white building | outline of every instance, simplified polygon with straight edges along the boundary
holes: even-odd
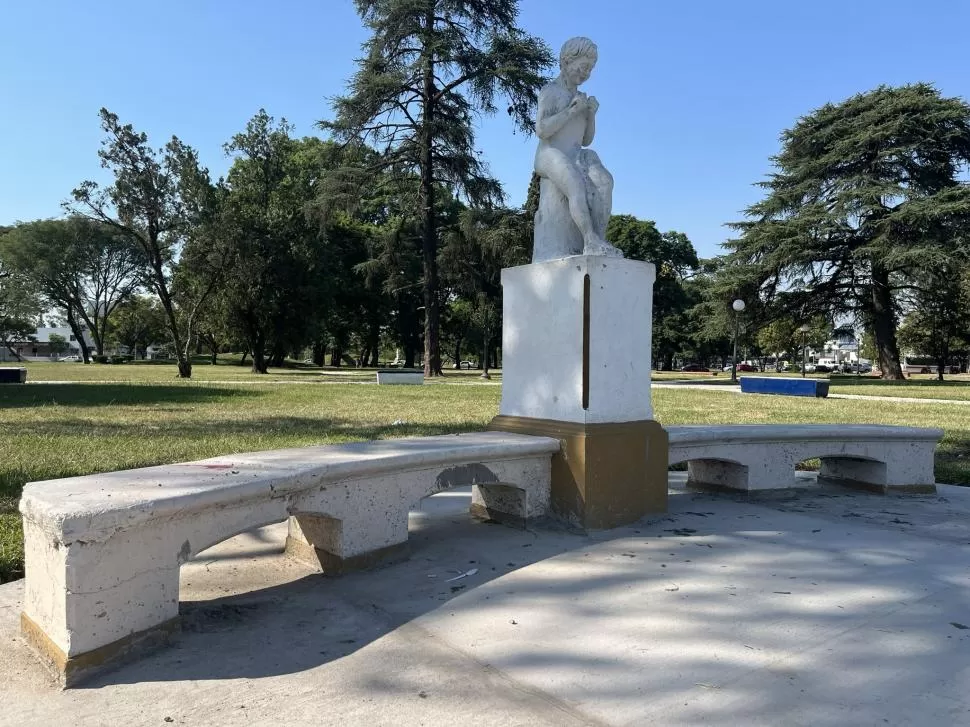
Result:
[[[70,327],[64,326],[60,327],[40,327],[25,341],[11,342],[11,348],[18,353],[23,360],[32,360],[41,361],[54,359],[69,355],[80,355],[80,345]],[[68,350],[56,353],[52,352],[50,346],[50,337],[54,333],[64,338],[68,346]],[[6,346],[0,346],[0,362],[9,362],[18,360]],[[93,349],[93,340],[85,326],[82,334],[89,348]]]

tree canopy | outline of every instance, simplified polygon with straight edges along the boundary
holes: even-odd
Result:
[[[767,196],[746,211],[747,220],[733,225],[741,236],[727,244],[731,252],[722,266],[721,287],[725,292],[747,290],[767,306],[779,308],[795,318],[853,316],[873,331],[883,377],[901,378],[897,340],[898,294],[914,285],[918,273],[944,264],[961,250],[965,256],[970,222],[970,189],[959,177],[970,162],[970,106],[959,98],[945,98],[932,85],[922,83],[898,87],[880,87],[837,104],[828,104],[804,117],[782,135],[782,151],[772,159],[776,169],[761,185]]]

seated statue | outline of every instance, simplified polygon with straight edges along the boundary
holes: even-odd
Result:
[[[579,37],[568,40],[563,46],[560,55],[560,75],[541,90],[538,101],[536,132],[540,140],[533,167],[540,178],[539,206],[535,219],[533,263],[575,255],[602,255],[622,257],[622,253],[605,240],[606,228],[611,215],[613,179],[594,151],[588,148],[595,136],[595,118],[599,105],[596,99],[578,90],[578,86],[588,79],[597,60],[597,47],[590,39]]]

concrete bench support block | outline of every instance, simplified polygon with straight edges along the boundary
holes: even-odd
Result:
[[[548,510],[552,455],[560,450],[558,440],[501,433],[481,433],[251,453],[196,462],[28,484],[21,502],[26,542],[26,582],[22,632],[67,687],[138,652],[166,643],[178,631],[179,567],[199,552],[240,532],[289,519],[287,553],[333,575],[406,555],[408,511],[424,497],[456,487],[475,486],[475,510],[518,524],[544,516]]]
[[[943,435],[942,430],[878,425],[725,425],[703,426],[686,425],[667,427],[670,443],[670,464],[688,463],[688,486],[699,489],[724,489],[746,491],[787,489],[805,485],[795,477],[795,465],[809,459],[820,459],[819,479],[844,485],[884,493],[935,493],[934,456],[936,445]]]

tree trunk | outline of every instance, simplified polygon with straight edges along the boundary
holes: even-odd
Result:
[[[872,263],[872,282],[870,304],[870,314],[882,379],[891,380],[903,380],[904,376],[901,368],[899,351],[896,336],[896,327],[892,296],[889,284],[889,274],[880,264]]]
[[[335,367],[340,367],[343,354],[342,348],[335,344],[331,351],[330,366]]]
[[[260,333],[253,337],[252,344],[252,363],[251,372],[255,374],[266,374],[268,371],[268,364],[266,360],[266,354],[265,350],[266,342],[263,335]]]
[[[481,377],[486,379],[489,378],[489,363],[491,353],[490,349],[489,340],[490,337],[487,329],[483,337],[482,361],[483,371]]]
[[[324,343],[318,340],[313,346],[312,353],[312,359],[315,365],[322,367],[325,365],[326,357],[326,347]]]
[[[249,353],[248,351],[244,351],[239,363],[240,366],[244,366]]]
[[[380,337],[380,320],[375,318],[371,320],[368,332],[368,344],[367,353],[364,358],[363,365],[366,366],[379,367]]]
[[[942,382],[944,379],[944,374],[946,370],[947,361],[949,357],[949,351],[947,346],[943,346],[937,356],[937,380]]]
[[[463,336],[459,335],[455,344],[454,353],[454,369],[461,369],[461,358],[460,360],[461,352],[461,345],[463,341]]]
[[[173,302],[166,286],[159,283],[164,279],[163,263],[160,256],[156,255],[152,263],[155,281],[155,290],[158,295],[168,322],[178,366],[179,378],[191,378],[191,371],[192,367],[191,360],[186,354]],[[157,234],[151,229],[149,235],[153,242],[153,246],[157,249]]]
[[[83,332],[69,305],[67,308],[67,321],[80,347],[83,363],[87,364],[90,360],[90,351],[83,336]]]
[[[411,340],[405,342],[404,347],[404,352],[405,356],[404,363],[404,368],[414,368],[416,355],[416,347]]]
[[[438,297],[437,240],[435,221],[433,158],[433,127],[435,120],[434,95],[436,91],[434,83],[434,63],[432,45],[432,37],[434,26],[434,4],[429,2],[425,20],[423,90],[423,111],[420,136],[421,158],[422,234],[425,320],[424,333],[424,376],[429,377],[441,375],[440,347],[439,334],[440,314]]]
[[[18,351],[13,348],[11,341],[5,341],[4,345],[12,356],[16,359],[17,362],[22,362],[23,360],[21,355]]]

